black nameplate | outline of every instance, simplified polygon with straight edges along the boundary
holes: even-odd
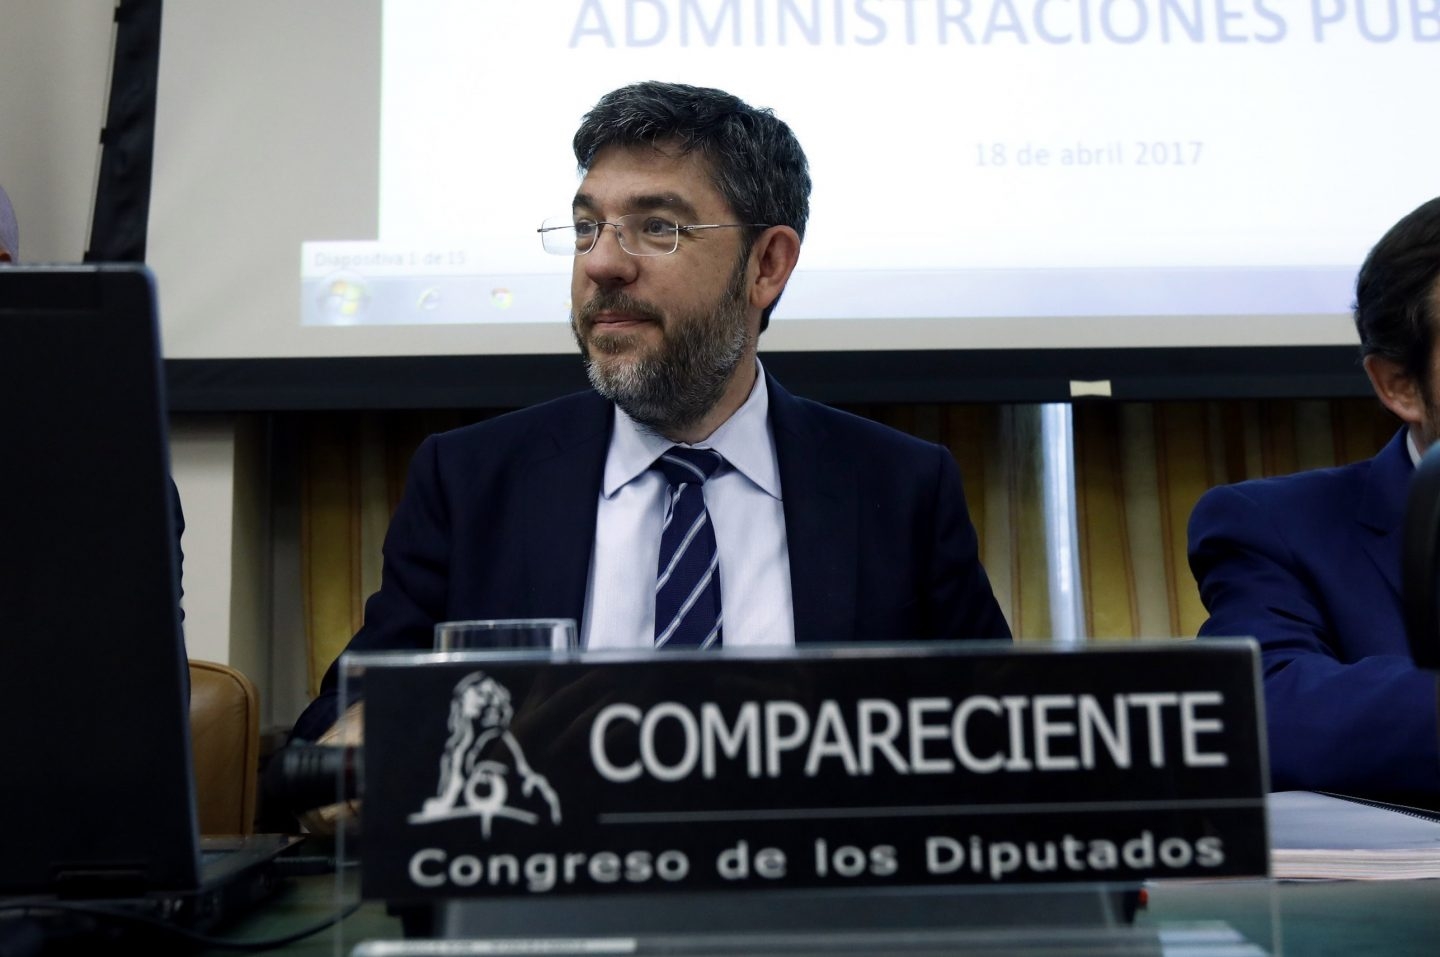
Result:
[[[1131,881],[1151,876],[1207,877],[1267,874],[1268,863],[1255,656],[1250,644],[1207,643],[1068,651],[848,653],[761,658],[674,654],[639,660],[435,662],[398,665],[366,660],[362,893],[386,900],[738,888],[969,885]]]

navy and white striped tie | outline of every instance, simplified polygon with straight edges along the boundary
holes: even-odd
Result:
[[[705,648],[721,645],[721,600],[716,539],[705,504],[702,484],[715,473],[724,459],[715,450],[675,447],[666,452],[652,465],[666,476],[669,486],[659,558],[655,598],[655,646],[673,648]]]

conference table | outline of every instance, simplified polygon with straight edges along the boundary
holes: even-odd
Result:
[[[1440,880],[1380,881],[1289,881],[1230,880],[1205,882],[1155,882],[1146,886],[1148,898],[1136,921],[1143,928],[1171,928],[1220,919],[1267,954],[1313,955],[1427,955],[1440,954]],[[223,936],[236,940],[279,937],[319,922],[335,911],[336,880],[328,875],[287,878],[276,896],[261,908],[224,929]],[[367,902],[343,923],[343,954],[361,940],[401,938],[400,920],[387,914],[383,903]],[[335,930],[328,930],[269,952],[297,957],[332,957],[336,952]],[[227,953],[216,947],[202,953]]]

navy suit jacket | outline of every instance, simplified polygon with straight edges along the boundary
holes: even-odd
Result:
[[[1210,617],[1200,630],[1202,636],[1254,636],[1261,645],[1272,789],[1330,790],[1370,794],[1440,793],[1440,737],[1435,676],[1418,670],[1409,656],[1400,596],[1402,525],[1413,467],[1402,430],[1377,456],[1365,462],[1210,489],[1197,504],[1189,523],[1190,564]]]
[[[386,535],[381,589],[366,604],[364,625],[349,644],[349,650],[431,649],[434,623],[447,620],[555,617],[582,619],[602,480],[614,416],[612,403],[592,391],[580,393],[426,439],[413,458],[408,484]],[[870,421],[793,396],[767,377],[770,413],[783,495],[796,643],[929,639],[1009,639],[1010,633],[979,560],[976,535],[964,501],[958,469],[948,450]],[[332,665],[318,698],[297,721],[295,736],[312,740],[334,721],[336,670]]]

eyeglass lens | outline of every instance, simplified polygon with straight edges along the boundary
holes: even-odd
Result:
[[[609,225],[616,230],[621,248],[630,255],[647,256],[664,255],[674,252],[678,243],[678,226],[672,221],[649,214],[640,213],[622,216],[610,221],[602,222],[586,219],[577,219],[570,225],[561,220],[548,220],[542,233],[545,248],[552,253],[580,255],[587,253],[593,248],[605,226]]]

